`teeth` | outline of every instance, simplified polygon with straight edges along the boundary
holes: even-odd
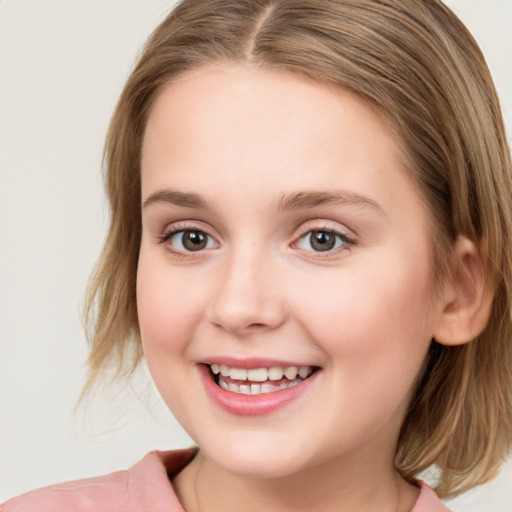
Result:
[[[291,380],[295,379],[298,373],[298,368],[296,367],[290,367],[285,369],[284,374],[285,375],[287,379]]]
[[[273,367],[268,370],[268,378],[273,381],[280,380],[283,378],[283,369],[280,367]]]
[[[247,375],[248,373],[246,369],[233,368],[229,368],[229,377],[234,380],[247,380]]]
[[[311,372],[311,368],[309,367],[300,367],[298,371],[299,376],[303,379],[307,378],[309,376]]]
[[[251,393],[251,386],[249,385],[240,385],[239,387],[239,391],[241,394],[250,395]]]
[[[221,364],[214,364],[210,365],[212,373],[218,376],[219,372],[223,377],[230,377],[232,380],[258,382],[275,381],[280,381],[284,377],[291,381],[295,380],[298,376],[302,379],[306,378],[312,373],[313,369],[311,366],[301,366],[261,368],[254,369],[234,368]]]
[[[260,394],[261,390],[261,385],[257,384],[252,384],[251,387],[251,394],[254,395]]]
[[[269,382],[262,384],[254,384],[250,385],[244,384],[239,385],[234,383],[230,383],[228,384],[221,380],[219,380],[219,386],[224,390],[240,394],[249,395],[254,395],[265,394],[295,386],[304,380],[299,378],[289,382],[284,382],[280,384],[272,384]]]
[[[261,393],[263,394],[270,393],[280,388],[270,384],[262,384],[261,387]]]
[[[247,371],[247,379],[256,382],[263,382],[267,380],[269,376],[269,372],[265,368],[262,368],[258,369],[252,369]]]
[[[219,376],[215,379],[221,388],[227,391],[245,395],[257,395],[270,393],[292,387],[300,383],[310,375],[313,371],[313,367],[309,366],[274,367],[266,368],[249,369],[229,367],[226,365],[214,363],[210,365],[211,370],[213,374]],[[229,378],[230,381],[239,381],[237,382],[226,382],[225,378]]]

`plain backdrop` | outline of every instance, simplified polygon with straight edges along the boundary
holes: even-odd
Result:
[[[87,349],[79,318],[88,275],[100,250],[108,217],[100,174],[102,146],[111,112],[143,42],[174,4],[168,0],[45,0],[0,0],[0,354],[0,502],[35,487],[127,468],[152,449],[168,449],[187,446],[192,443],[166,409],[143,370],[138,374],[134,386],[111,386],[86,408],[73,409],[84,381]],[[451,5],[477,38],[486,56],[502,100],[509,133],[512,127],[512,0],[449,0]],[[455,512],[512,512],[512,465],[510,461],[496,480],[449,503]]]

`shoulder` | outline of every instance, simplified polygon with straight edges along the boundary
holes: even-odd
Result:
[[[86,511],[99,510],[98,506],[113,510],[133,510],[127,490],[128,486],[128,480],[127,471],[121,471],[112,474],[99,477],[80,480],[54,485],[29,492],[7,502],[0,507],[1,512],[25,512],[36,511],[47,512],[74,511]]]
[[[450,512],[450,511],[439,498],[433,489],[429,487],[426,483],[422,481],[418,481],[418,485],[420,486],[420,495],[412,511],[410,512]]]
[[[172,488],[168,474],[176,473],[189,463],[195,455],[195,450],[181,450],[171,452],[150,452],[140,461],[128,470],[120,471],[107,475],[68,482],[47,487],[32,491],[10,500],[0,506],[0,512],[70,512],[103,512],[118,510],[138,512],[143,511],[154,511],[184,512]]]

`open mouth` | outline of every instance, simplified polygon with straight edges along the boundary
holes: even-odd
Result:
[[[244,395],[258,395],[271,393],[293,387],[301,383],[315,373],[320,368],[312,366],[299,366],[277,367],[248,369],[232,367],[221,364],[211,364],[207,366],[214,381],[218,386],[227,391]]]

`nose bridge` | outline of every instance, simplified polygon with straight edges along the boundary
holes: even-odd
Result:
[[[263,330],[278,327],[284,320],[284,309],[277,287],[276,266],[267,251],[252,244],[246,244],[229,252],[216,279],[216,289],[211,301],[209,309],[209,316],[211,322],[227,331],[241,334],[258,330]]]

